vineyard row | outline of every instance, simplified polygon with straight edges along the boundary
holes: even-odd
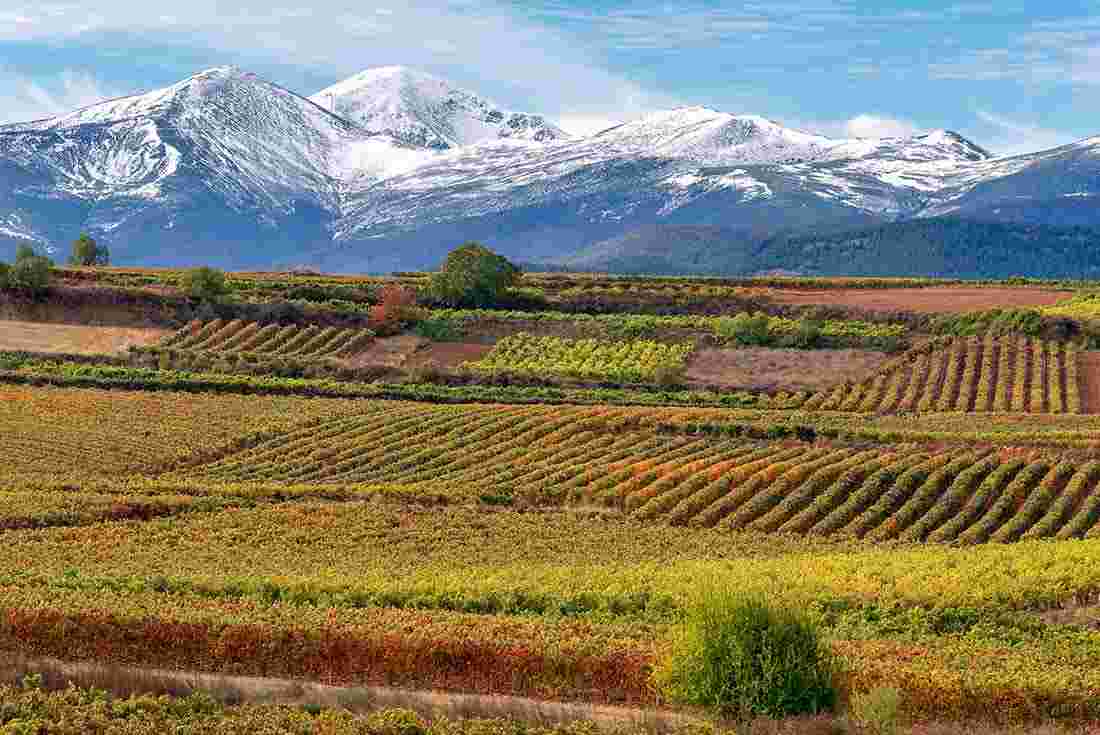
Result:
[[[1075,344],[1016,337],[987,337],[957,338],[939,341],[910,351],[888,365],[875,376],[857,385],[846,384],[817,393],[802,406],[806,410],[829,410],[890,413],[925,412],[972,412],[1076,414],[1082,412],[1078,348]]]
[[[307,484],[390,483],[436,495],[462,496],[447,488],[477,487],[484,502],[549,504],[578,502],[621,508],[640,519],[680,525],[870,539],[975,543],[1049,537],[1073,538],[1100,532],[1100,462],[1074,463],[1056,455],[1017,457],[1009,450],[923,451],[909,447],[867,449],[795,442],[762,443],[687,435],[667,435],[621,426],[594,412],[577,409],[532,412],[521,407],[486,407],[428,411],[396,405],[391,410],[362,417],[346,417],[286,433],[181,474],[178,479]]]
[[[269,356],[303,358],[331,358],[348,357],[364,350],[373,341],[374,335],[370,330],[329,327],[269,324],[265,326],[255,322],[216,319],[208,322],[194,321],[166,338],[160,343],[160,347],[186,351],[232,353],[251,353]]]

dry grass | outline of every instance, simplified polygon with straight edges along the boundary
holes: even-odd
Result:
[[[699,350],[690,357],[685,375],[688,381],[695,384],[720,386],[728,388],[778,388],[798,390],[816,390],[830,387],[847,380],[858,382],[868,377],[891,358],[887,353],[852,349],[836,350],[808,350],[757,348]]]
[[[1004,308],[1051,306],[1070,297],[1072,292],[1032,288],[944,286],[940,287],[885,289],[845,289],[810,291],[800,291],[792,289],[768,289],[761,292],[776,303],[789,304],[822,304],[888,312],[906,311],[928,313],[949,313]]]
[[[14,351],[43,352],[86,355],[120,353],[132,345],[143,346],[154,344],[171,332],[167,330],[150,328],[106,327],[0,320],[0,351]]]

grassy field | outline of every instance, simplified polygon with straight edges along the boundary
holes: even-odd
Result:
[[[214,673],[679,710],[654,679],[705,585],[734,588],[806,612],[840,662],[841,711],[886,686],[899,691],[901,718],[914,727],[947,720],[962,728],[1091,726],[1100,721],[1100,562],[1100,420],[1090,413],[1089,354],[1078,337],[1004,331],[934,336],[891,321],[822,321],[830,334],[847,339],[912,339],[912,349],[861,355],[865,378],[840,370],[823,390],[741,392],[662,385],[702,348],[716,357],[746,349],[719,315],[436,312],[436,325],[544,321],[577,333],[503,334],[470,366],[468,382],[292,377],[197,368],[184,372],[105,360],[5,354],[0,365],[0,654]],[[159,349],[207,355],[248,354],[321,361],[358,355],[373,339],[368,332],[319,325],[260,323],[228,318],[195,322],[167,337]],[[224,707],[197,719],[228,732],[262,714],[303,731],[414,733],[360,728],[342,714]],[[631,284],[645,298],[741,298],[744,290],[784,285],[658,280]],[[0,690],[0,713],[11,706],[83,717],[81,694],[49,695],[32,688]],[[551,293],[630,291],[614,280],[546,277],[537,278]],[[792,370],[827,372],[834,365],[809,346],[785,348]],[[809,281],[798,290],[843,296],[841,286],[891,296],[890,284]],[[803,334],[805,322],[772,316],[760,340]],[[157,722],[169,722],[184,704],[141,704]],[[367,281],[314,279],[310,287],[368,288]],[[908,292],[938,292],[951,284],[898,282]],[[595,321],[619,336],[592,338],[579,331]],[[132,285],[166,275],[115,272]],[[564,375],[593,382],[564,388],[550,379]],[[1049,292],[1027,284],[1013,289],[1047,298]]]

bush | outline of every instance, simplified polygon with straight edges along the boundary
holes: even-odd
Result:
[[[746,312],[742,312],[733,317],[723,317],[718,320],[716,327],[716,331],[719,337],[726,341],[732,341],[745,346],[765,346],[771,343],[772,339],[770,332],[770,320],[767,314],[761,313],[750,314]]]
[[[48,291],[52,276],[52,262],[48,257],[34,255],[33,250],[31,255],[22,254],[16,261],[14,265],[7,268],[3,279],[5,288],[25,291],[34,295],[40,295]]]
[[[85,233],[83,233],[73,243],[70,264],[78,266],[107,266],[110,260],[109,251],[106,245],[102,245]]]
[[[379,296],[379,302],[369,309],[369,326],[378,334],[384,336],[398,333],[406,323],[418,320],[423,316],[422,311],[416,304],[416,294],[413,290],[397,284],[388,284],[381,289]]]
[[[720,715],[744,718],[755,716],[780,717],[825,711],[836,704],[835,686],[836,660],[823,642],[815,625],[793,609],[771,606],[763,598],[712,585],[703,592],[700,600],[689,612],[682,631],[671,653],[656,673],[658,684],[672,700],[712,708]]]
[[[785,347],[791,347],[799,349],[812,349],[818,346],[821,340],[823,329],[820,323],[809,320],[800,320],[794,332],[785,336],[781,341],[781,345]]]
[[[415,335],[437,342],[458,341],[463,335],[461,328],[454,322],[444,319],[438,319],[428,318],[417,323],[412,330]]]
[[[208,301],[215,301],[229,292],[224,272],[217,269],[203,266],[187,271],[182,277],[180,287],[187,296],[193,299]]]
[[[431,277],[429,291],[432,298],[449,306],[483,308],[497,306],[510,288],[514,286],[520,274],[519,269],[505,258],[494,253],[484,246],[474,242],[467,242],[449,253],[440,271]]]

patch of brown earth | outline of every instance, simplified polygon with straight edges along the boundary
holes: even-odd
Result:
[[[492,350],[493,345],[485,343],[455,342],[439,342],[426,345],[414,353],[407,363],[407,367],[415,367],[433,363],[442,369],[451,369],[460,367],[464,362],[471,362],[479,360]]]
[[[393,368],[400,368],[405,366],[411,355],[423,346],[429,342],[423,338],[413,335],[399,335],[377,339],[365,350],[348,359],[349,366],[356,368],[361,368],[369,366],[383,366]]]
[[[1072,292],[1032,288],[947,286],[943,287],[884,289],[846,289],[807,291],[788,289],[768,289],[762,293],[777,303],[803,305],[817,304],[852,307],[875,311],[893,312],[902,311],[930,313],[945,313],[984,310],[996,308],[1037,307],[1053,305],[1070,297]]]
[[[1085,351],[1078,354],[1080,361],[1078,370],[1080,386],[1080,392],[1082,407],[1082,413],[1089,414],[1100,413],[1100,352],[1094,351]]]
[[[169,330],[149,328],[105,327],[17,321],[0,321],[0,350],[90,355],[119,353],[131,346],[147,346],[155,343],[172,332]]]
[[[743,348],[739,349],[705,349],[696,351],[690,359],[685,374],[688,381],[695,384],[720,386],[729,388],[764,387],[804,390],[815,390],[835,385],[847,380],[858,382],[868,377],[892,357],[882,352],[850,349],[838,350],[805,350],[762,348]]]

